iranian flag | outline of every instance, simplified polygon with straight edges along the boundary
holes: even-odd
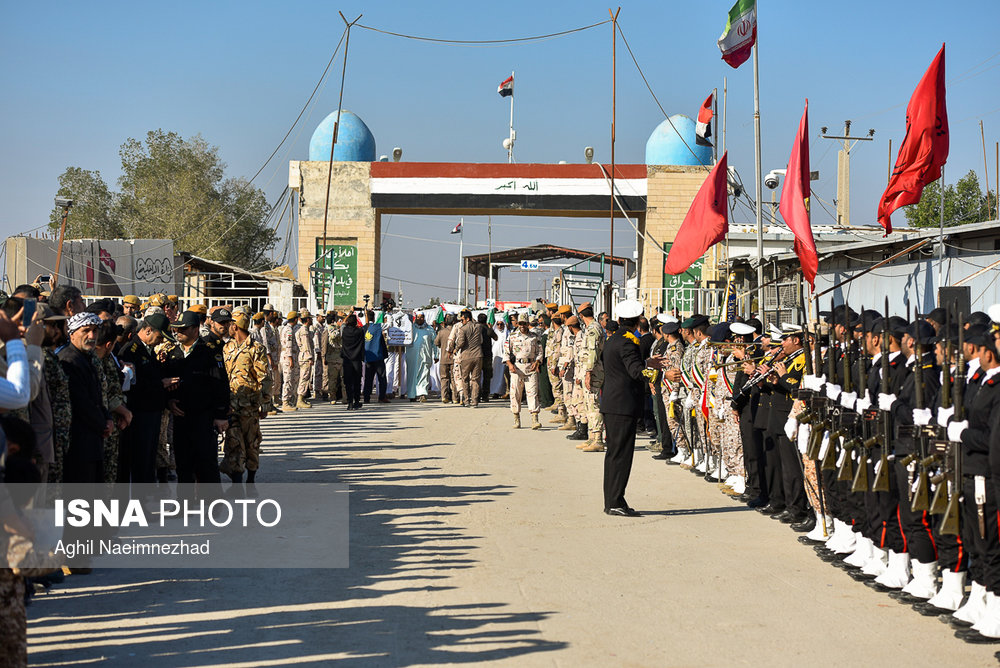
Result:
[[[513,74],[503,81],[498,87],[498,92],[501,97],[513,96],[514,84]]]
[[[732,68],[737,68],[741,65],[750,57],[752,48],[756,41],[757,28],[755,0],[738,0],[729,11],[726,28],[718,41],[718,45],[722,53],[722,57]]]
[[[714,92],[708,96],[699,110],[697,119],[696,130],[696,144],[706,146],[712,145],[708,138],[711,137],[711,123],[713,116],[713,102]]]

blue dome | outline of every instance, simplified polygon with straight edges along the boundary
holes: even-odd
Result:
[[[340,115],[340,126],[334,156],[334,161],[348,161],[371,162],[376,159],[376,149],[375,138],[363,120],[351,111],[343,110]],[[309,146],[309,161],[329,161],[334,126],[337,120],[337,113],[336,109],[318,125],[311,138]]]
[[[659,124],[647,141],[645,159],[646,165],[678,165],[695,166],[712,164],[712,146],[699,146],[696,142],[696,122],[689,117],[677,114]]]

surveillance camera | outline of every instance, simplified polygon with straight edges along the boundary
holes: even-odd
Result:
[[[505,150],[510,150],[512,145],[511,139],[508,137],[503,140],[502,145]]]
[[[383,154],[379,156],[378,161],[381,162],[388,162],[389,159],[388,156]]]
[[[773,190],[778,187],[780,177],[784,175],[787,170],[783,169],[776,169],[771,171],[764,177],[764,185]]]
[[[594,154],[594,148],[590,146],[586,146],[584,152],[587,163],[589,164],[593,162]]]
[[[73,198],[59,197],[55,197],[55,205],[62,208],[69,208],[73,206],[74,202]]]
[[[395,147],[392,152],[393,162],[399,162],[401,158],[402,154],[402,149],[399,147]]]

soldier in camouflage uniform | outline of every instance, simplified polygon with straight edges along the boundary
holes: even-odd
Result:
[[[691,459],[681,465],[686,469],[694,466],[700,456],[699,451],[702,447],[696,427],[694,417],[694,407],[697,402],[696,396],[699,390],[698,385],[695,379],[694,368],[698,347],[690,328],[681,326],[681,330],[685,345],[683,350],[680,368],[683,386],[681,392],[678,407],[681,413],[680,418],[680,423],[690,450]],[[687,320],[682,324],[688,324]]]
[[[571,310],[569,306],[560,307],[552,319],[551,329],[547,340],[545,353],[547,371],[552,389],[554,402],[552,407],[557,415],[550,422],[564,424],[568,421],[564,398],[562,382],[559,376],[559,360],[561,353],[562,340],[566,330],[563,324],[563,319]]]
[[[272,394],[272,404],[274,412],[279,412],[279,406],[281,399],[282,378],[281,373],[281,353],[280,338],[278,334],[280,314],[276,312],[270,304],[265,304],[264,311],[264,346],[269,358],[271,369],[273,393]]]
[[[710,441],[707,422],[702,409],[702,403],[705,393],[710,391],[708,384],[708,376],[711,369],[712,353],[712,347],[708,345],[709,338],[707,333],[708,321],[707,316],[693,316],[692,320],[692,336],[696,342],[692,372],[697,387],[693,399],[693,427],[698,435],[698,439],[702,446],[704,457],[703,466],[698,467],[699,471],[706,473],[712,469],[714,463],[709,458],[718,456],[716,444]]]
[[[691,448],[684,431],[678,418],[682,415],[682,400],[681,392],[684,388],[683,380],[670,380],[675,374],[669,373],[675,370],[679,373],[681,369],[684,350],[683,342],[678,333],[678,326],[676,322],[664,324],[667,343],[664,353],[666,358],[662,380],[667,426],[678,452],[674,461],[680,463],[689,458]]]
[[[219,468],[220,472],[227,475],[235,482],[242,482],[243,470],[247,471],[247,483],[253,483],[259,466],[259,451],[262,438],[260,427],[260,419],[266,416],[271,394],[271,380],[266,352],[263,347],[248,335],[249,320],[244,313],[233,317],[233,336],[223,349],[223,357],[230,387],[230,423],[225,435],[224,456]]]
[[[53,350],[54,346],[62,345],[65,338],[65,326],[64,321],[45,322],[46,333],[43,343],[43,354],[42,367],[51,407],[53,427],[53,460],[48,469],[48,483],[62,483],[62,474],[63,460],[70,443],[70,434],[72,415],[69,382],[68,378]]]
[[[313,398],[318,401],[322,399],[326,391],[328,382],[327,360],[326,356],[329,333],[324,321],[324,316],[317,314],[316,323],[313,328],[314,361],[313,368]]]
[[[131,414],[124,405],[124,396],[122,390],[122,376],[119,368],[110,350],[102,357],[97,358],[101,371],[101,380],[105,403],[113,418],[113,425],[111,434],[105,439],[104,448],[104,469],[106,482],[116,482],[118,475],[119,451],[121,432],[121,423],[126,425],[131,418]],[[122,412],[128,415],[128,419],[123,421]],[[100,347],[102,339],[98,338],[98,344]]]
[[[585,324],[580,317],[580,331],[575,334],[573,345],[573,356],[574,364],[573,389],[571,403],[576,414],[577,423],[579,430],[571,439],[585,441],[578,446],[578,450],[588,445],[589,437],[589,415],[584,395],[583,384],[585,372],[582,358],[584,354],[586,340],[585,333]]]
[[[300,311],[300,324],[295,336],[298,352],[299,377],[297,391],[297,408],[307,408],[311,406],[306,400],[306,395],[309,391],[313,381],[312,372],[315,353],[313,346],[313,331],[311,315],[308,310],[304,309]]]
[[[593,316],[593,309],[588,302],[581,306],[580,313],[586,326],[582,338],[582,343],[577,361],[577,377],[580,382],[580,390],[584,408],[586,412],[589,437],[580,449],[586,452],[604,452],[603,431],[603,420],[599,405],[599,391],[603,384],[604,375],[601,357],[606,338],[603,330]]]
[[[456,341],[460,328],[460,324],[456,323],[451,330],[447,344],[448,348],[452,354],[452,400],[453,404],[464,405],[466,401],[463,378],[461,372],[461,363],[462,351],[458,350],[456,345]]]
[[[298,365],[299,351],[297,340],[297,334],[300,326],[298,322],[299,315],[298,311],[289,311],[286,317],[286,322],[280,330],[281,365],[283,384],[282,388],[283,410],[292,411],[296,410],[296,406],[293,401],[299,381],[299,369]]]
[[[343,360],[341,356],[343,347],[340,318],[339,314],[334,313],[327,316],[326,365],[327,369],[326,378],[326,391],[331,404],[336,404],[338,395],[343,396],[346,402],[347,393],[343,375]]]
[[[570,436],[575,436],[582,432],[577,420],[579,415],[573,402],[574,376],[574,350],[575,340],[580,332],[580,325],[578,316],[571,316],[567,318],[562,337],[558,361],[563,392],[563,399],[567,417],[566,423],[559,430],[570,430],[575,433]]]
[[[538,373],[542,363],[542,347],[538,336],[529,330],[529,322],[527,314],[522,314],[518,321],[518,329],[511,333],[503,347],[502,360],[510,370],[511,386],[509,391],[511,411],[514,415],[514,428],[520,428],[520,412],[523,394],[527,394],[528,409],[532,417],[532,430],[540,429],[539,416],[540,409],[538,387]]]

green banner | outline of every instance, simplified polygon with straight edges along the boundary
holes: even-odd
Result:
[[[677,313],[688,314],[693,312],[695,301],[695,289],[701,287],[702,268],[704,263],[704,256],[690,266],[685,273],[676,275],[664,274],[663,278],[664,298],[664,308],[668,310],[677,309]],[[672,243],[664,243],[664,250],[665,255],[669,254]]]
[[[333,304],[338,307],[351,306],[357,304],[357,245],[328,244],[324,247],[320,240],[316,241],[316,256],[318,260],[328,249],[333,251],[316,265],[317,269],[333,269]],[[330,284],[330,275],[321,271],[315,274],[313,289],[317,302],[325,309],[327,302],[327,290]]]

